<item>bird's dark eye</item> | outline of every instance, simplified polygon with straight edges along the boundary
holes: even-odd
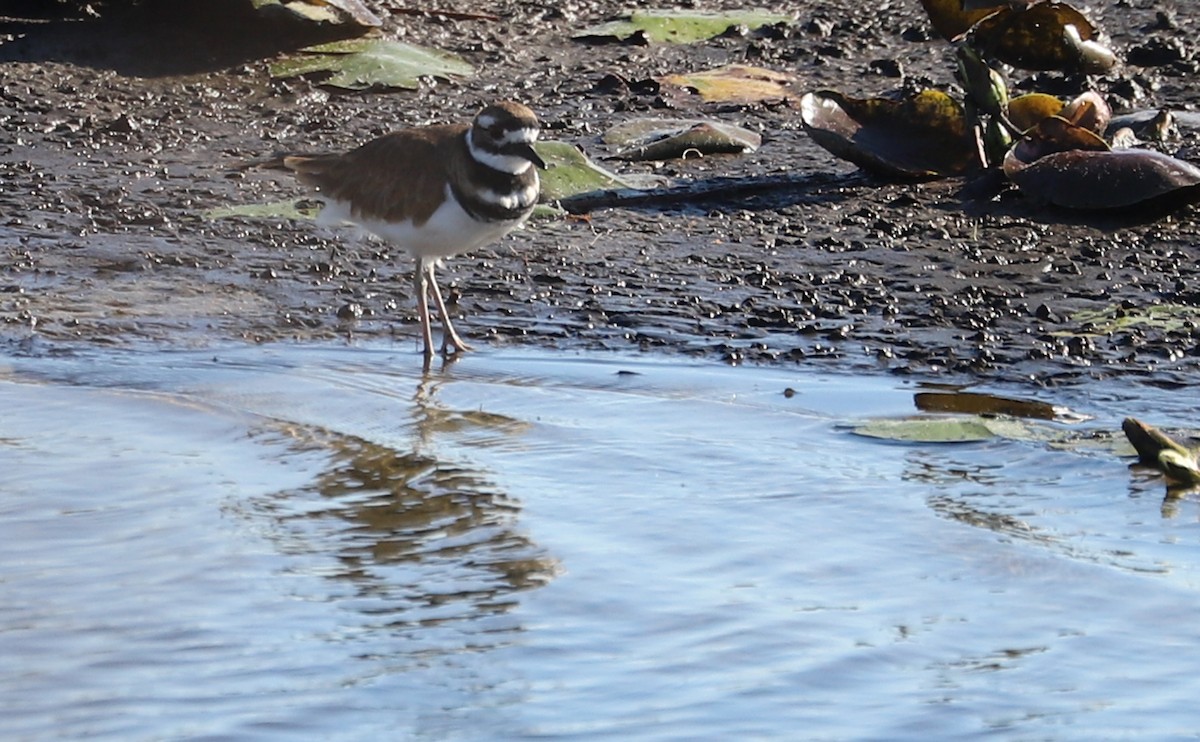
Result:
[[[490,127],[487,130],[488,135],[492,138],[498,140],[502,138],[505,132],[503,127],[498,124]]]

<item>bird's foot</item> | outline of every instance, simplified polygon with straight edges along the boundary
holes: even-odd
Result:
[[[444,357],[452,354],[456,355],[466,352],[473,351],[474,347],[464,341],[455,334],[448,334],[444,337],[441,352]]]

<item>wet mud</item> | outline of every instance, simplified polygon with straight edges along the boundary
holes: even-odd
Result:
[[[885,182],[863,174],[815,146],[800,126],[798,97],[751,105],[710,104],[657,86],[655,77],[740,62],[797,74],[799,91],[834,88],[857,96],[905,87],[951,86],[952,49],[932,33],[918,2],[804,4],[795,23],[683,46],[575,42],[571,33],[619,13],[613,2],[491,3],[487,18],[455,20],[386,13],[388,29],[406,40],[457,52],[477,67],[477,77],[456,83],[430,81],[416,92],[335,93],[310,80],[271,81],[265,57],[319,40],[310,30],[268,23],[229,2],[148,4],[130,12],[100,5],[101,17],[34,16],[19,3],[0,15],[0,337],[16,348],[72,342],[120,344],[144,341],[201,346],[240,338],[256,342],[386,337],[418,345],[410,260],[401,250],[354,233],[287,218],[208,218],[214,208],[307,198],[306,190],[284,174],[239,167],[278,151],[338,151],[399,126],[467,119],[484,101],[515,97],[540,112],[547,137],[578,144],[597,160],[610,153],[598,138],[612,124],[640,116],[710,116],[761,132],[765,143],[757,152],[656,163],[606,163],[615,170],[658,174],[673,183],[774,181],[772,188],[719,189],[705,197],[592,210],[583,217],[540,218],[497,244],[449,261],[441,275],[462,331],[477,344],[655,351],[723,360],[1050,384],[1117,375],[1165,385],[1186,385],[1200,366],[1200,269],[1195,265],[1199,230],[1195,206],[1101,214],[1069,213],[959,179],[918,183]],[[1091,11],[1128,63],[1103,79],[1013,72],[1012,86],[1068,95],[1093,86],[1118,109],[1196,108],[1200,20],[1182,4],[1118,1],[1093,4]],[[1184,127],[1161,148],[1193,161],[1200,150],[1196,131]]]

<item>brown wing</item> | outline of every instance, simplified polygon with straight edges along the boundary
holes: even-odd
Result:
[[[346,154],[285,157],[284,165],[295,172],[301,181],[316,188],[328,198],[349,203],[355,216],[393,221],[412,219],[418,225],[423,224],[439,206],[444,197],[447,172],[461,168],[460,160],[465,153],[462,136],[468,128],[464,125],[442,125],[400,130],[375,139]]]

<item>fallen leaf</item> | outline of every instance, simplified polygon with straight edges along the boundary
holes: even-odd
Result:
[[[1054,153],[1012,172],[1006,162],[1005,170],[1022,191],[1055,205],[1074,209],[1099,210],[1126,208],[1173,195],[1185,202],[1195,202],[1200,199],[1200,169],[1189,163],[1154,150],[1123,149],[1100,152],[1081,150]]]
[[[935,29],[944,39],[953,41],[958,39],[979,21],[995,13],[1004,7],[1005,3],[999,2],[984,7],[966,6],[970,9],[965,9],[962,0],[920,0]]]
[[[990,394],[973,392],[922,392],[914,395],[915,406],[921,411],[930,412],[952,412],[979,415],[999,415],[1024,418],[1054,420],[1067,413],[1065,409],[1043,402],[1002,397]]]
[[[900,100],[883,98],[855,99],[830,90],[805,95],[801,101],[801,117],[803,125],[815,142],[832,153],[865,169],[885,175],[922,178],[960,174],[970,169],[975,161],[975,152],[962,107],[957,101],[940,91],[926,90],[912,97]]]
[[[1064,107],[1064,102],[1052,95],[1041,93],[1030,93],[1012,99],[1008,106],[1008,116],[1011,123],[1019,130],[1023,132],[1035,126],[1043,120],[1060,113]]]
[[[547,169],[541,174],[541,201],[552,201],[591,191],[621,188],[643,188],[658,184],[658,179],[649,180],[630,176],[619,175],[595,164],[579,149],[565,142],[545,141],[536,143],[535,149],[547,164]]]
[[[1167,332],[1172,332],[1186,329],[1189,325],[1200,323],[1200,308],[1172,303],[1164,303],[1132,308],[1115,304],[1098,310],[1082,310],[1071,315],[1071,321],[1079,326],[1090,325],[1094,335],[1108,335],[1135,327],[1155,328]],[[1083,334],[1074,332],[1063,332],[1058,335]]]
[[[981,19],[970,31],[970,42],[984,54],[1021,69],[1075,71],[1103,73],[1115,65],[1116,57],[1096,41],[1097,30],[1082,13],[1066,3],[1056,2],[1041,2],[1022,9],[1004,9]]]
[[[270,70],[271,77],[284,78],[316,73],[330,73],[322,84],[352,90],[360,90],[376,87],[417,89],[421,77],[458,78],[471,76],[474,72],[473,67],[457,55],[388,39],[353,39],[307,47],[301,50],[299,55],[271,63]]]
[[[1122,430],[1137,452],[1141,463],[1147,465],[1158,465],[1160,454],[1165,450],[1171,450],[1183,456],[1194,458],[1196,452],[1177,441],[1172,437],[1157,428],[1132,417],[1123,419]]]
[[[719,121],[687,119],[637,119],[616,125],[603,134],[604,143],[622,147],[612,158],[628,160],[661,160],[686,157],[692,152],[698,155],[754,152],[761,144],[761,136],[749,130]]]
[[[977,442],[997,438],[1008,438],[1022,440],[1036,439],[1046,437],[1034,433],[1027,425],[1019,421],[1005,418],[990,418],[978,416],[921,417],[874,419],[856,425],[850,430],[857,435],[905,443],[954,443]]]
[[[379,27],[383,22],[359,0],[249,0],[256,10],[269,8],[285,10],[294,16],[310,21],[337,24],[352,23],[365,27]]]
[[[765,25],[790,22],[795,17],[761,9],[750,9],[741,11],[721,12],[701,12],[686,10],[662,10],[634,11],[627,17],[588,28],[574,35],[576,39],[612,38],[622,41],[640,33],[650,41],[683,44],[704,40],[720,35],[733,26],[743,26],[752,30]]]
[[[295,200],[280,201],[264,203],[245,204],[217,207],[201,212],[200,216],[205,219],[212,220],[227,218],[244,218],[259,219],[278,218],[304,220],[310,220],[315,218],[318,210],[317,206],[305,207],[300,207]]]
[[[1006,176],[1024,192],[1052,204],[1068,208],[1093,210],[1120,209],[1171,196],[1190,201],[1200,200],[1200,169],[1190,163],[1153,150],[1137,149],[1112,150],[1094,131],[1072,124],[1059,116],[1051,116],[1033,127],[1005,156],[1003,167]]]
[[[782,99],[795,95],[790,86],[798,80],[791,74],[750,66],[733,64],[693,74],[673,74],[657,79],[661,85],[694,90],[705,102],[749,103]]]

